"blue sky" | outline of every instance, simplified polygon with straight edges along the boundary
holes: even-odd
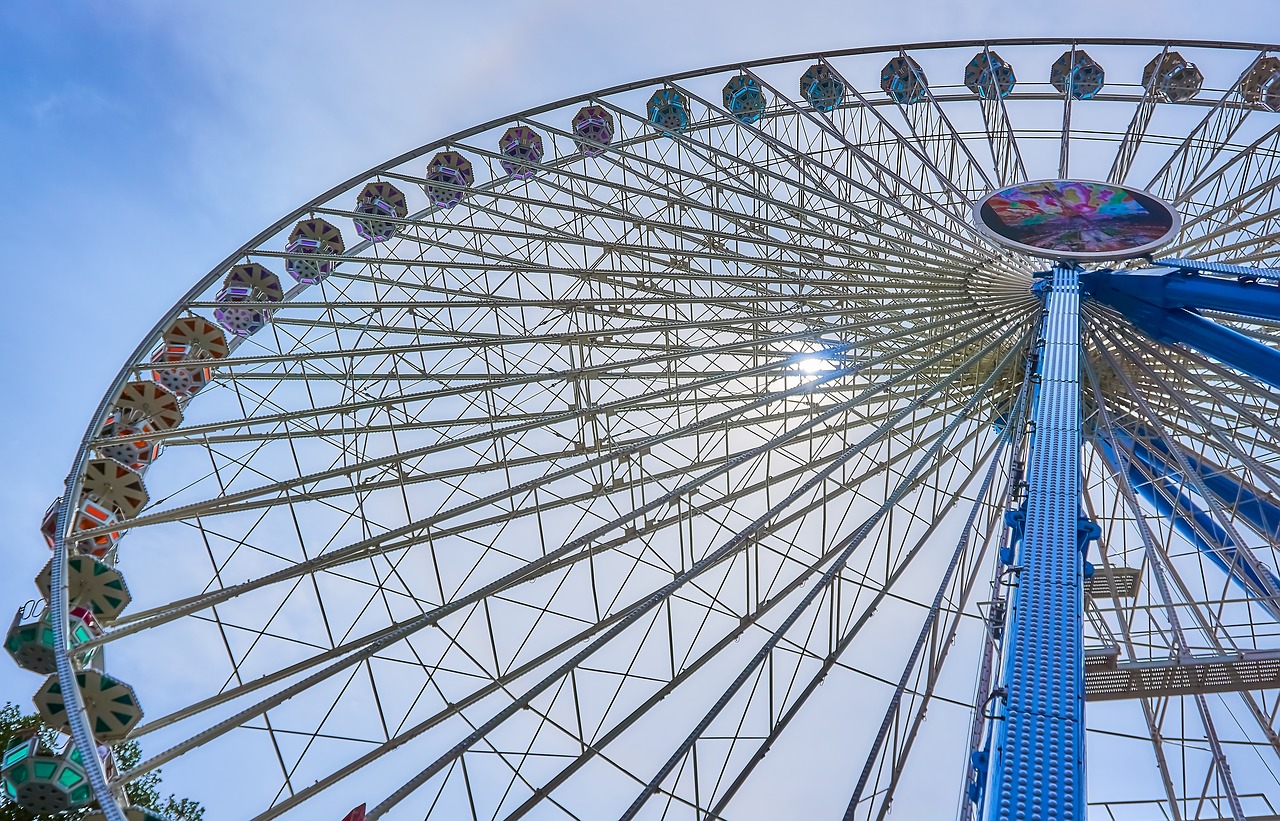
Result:
[[[0,448],[9,479],[0,498],[0,514],[8,526],[1,547],[9,572],[0,575],[0,602],[14,607],[36,594],[30,580],[48,557],[36,528],[46,505],[57,493],[86,423],[112,376],[157,317],[226,254],[291,208],[368,166],[446,133],[542,102],[643,77],[762,56],[886,43],[958,38],[1045,35],[1173,37],[1250,40],[1280,33],[1280,2],[1243,0],[1052,4],[938,0],[887,3],[652,0],[644,3],[561,0],[452,4],[383,0],[377,3],[124,0],[8,0],[0,6],[0,164],[4,223],[11,236],[0,309],[0,343],[7,351],[0,373],[9,389]],[[0,667],[0,696],[24,703],[37,685],[36,678],[3,663]]]

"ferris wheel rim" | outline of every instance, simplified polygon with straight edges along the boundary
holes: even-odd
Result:
[[[534,107],[514,115],[499,118],[423,145],[377,165],[321,194],[268,227],[218,264],[182,297],[142,340],[104,395],[73,460],[59,512],[57,541],[55,546],[53,588],[58,592],[50,603],[55,624],[64,626],[68,602],[63,578],[58,568],[65,568],[69,555],[64,537],[73,501],[78,495],[85,463],[91,458],[91,443],[109,413],[115,395],[129,379],[134,370],[133,363],[140,361],[165,326],[179,316],[233,264],[297,219],[315,211],[326,202],[389,169],[493,128],[580,102],[585,102],[604,96],[737,69],[835,57],[973,46],[982,47],[1023,45],[1088,44],[1176,46],[1266,51],[1275,47],[1259,44],[1190,40],[1099,38],[1095,39],[1007,38],[996,40],[939,41],[791,55],[700,69],[617,86]],[[73,708],[71,725],[74,732],[83,717]],[[66,667],[70,671],[69,655],[64,646],[60,653],[59,675],[62,671],[61,658],[67,658]]]
[[[1174,46],[1251,51],[1266,51],[1276,46],[1256,42],[1171,38],[1011,38],[924,41],[851,48],[831,51],[807,52],[700,68],[607,87],[528,108],[514,114],[499,117],[423,144],[375,165],[335,185],[278,219],[225,257],[194,283],[152,327],[125,361],[129,363],[140,359],[167,324],[180,315],[186,306],[213,285],[226,269],[291,223],[342,193],[390,168],[421,157],[434,150],[446,147],[470,136],[496,127],[579,102],[668,82],[730,71],[737,68],[775,65],[805,60],[918,50],[1025,45],[1066,45]],[[89,442],[104,421],[115,393],[129,380],[129,367],[126,363],[110,383],[82,438],[81,445],[68,476],[68,482],[78,482]],[[79,488],[68,483],[68,497]]]
[[[1008,38],[922,41],[814,52],[805,52],[699,68],[611,86],[524,109],[516,113],[496,118],[420,145],[373,166],[333,186],[281,217],[222,259],[184,293],[169,311],[157,321],[126,362],[142,358],[154,337],[192,301],[216,282],[226,269],[287,226],[342,193],[390,168],[421,157],[478,133],[576,103],[665,83],[745,68],[783,64],[800,61],[896,52],[958,48],[1036,45],[1062,45],[1173,46],[1250,51],[1274,50],[1276,45],[1243,41],[1172,38],[1075,38],[1012,37]],[[129,378],[126,365],[110,384],[102,402],[82,441],[82,449],[93,435],[114,390],[118,391]]]

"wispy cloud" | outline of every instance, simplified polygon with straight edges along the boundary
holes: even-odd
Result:
[[[46,127],[66,119],[78,119],[96,116],[111,110],[119,110],[119,104],[100,91],[90,86],[75,84],[68,84],[46,93],[29,106],[29,112],[32,118],[39,126]]]

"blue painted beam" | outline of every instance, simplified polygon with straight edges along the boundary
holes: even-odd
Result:
[[[1280,507],[1270,495],[1242,482],[1224,468],[1196,454],[1180,449],[1180,455],[1187,461],[1211,494],[1223,504],[1233,509],[1233,513],[1246,521],[1260,534],[1272,541],[1280,541]],[[1140,424],[1122,423],[1115,432],[1125,450],[1133,450],[1130,441],[1151,448],[1165,467],[1165,472],[1176,481],[1181,472],[1173,468],[1178,462],[1162,440],[1149,434],[1145,427]]]
[[[1203,260],[1193,260],[1173,258],[1151,260],[1152,264],[1158,266],[1178,269],[1183,271],[1221,274],[1251,279],[1260,278],[1276,280],[1280,279],[1280,270],[1246,266]]]
[[[1085,289],[1106,302],[1104,292],[1113,291],[1167,309],[1212,310],[1280,321],[1280,289],[1275,284],[1192,274],[1115,271],[1098,271],[1082,276]]]
[[[1111,287],[1109,272],[1094,272],[1086,276],[1085,290],[1090,296],[1116,309],[1150,337],[1166,344],[1182,343],[1280,390],[1280,352],[1183,308],[1166,308]]]
[[[1057,265],[1047,292],[1032,413],[1034,428],[1028,443],[1026,511],[1023,536],[1019,549],[1017,578],[1006,631],[1000,715],[993,734],[986,808],[988,821],[1039,819],[1045,821],[1085,821],[1084,725],[1082,628],[1083,562],[1079,541],[1081,479],[1079,466],[1081,427],[1079,402],[1080,334],[1078,269]]]
[[[1239,554],[1239,550],[1227,532],[1172,479],[1162,461],[1148,462],[1152,452],[1130,439],[1135,448],[1124,447],[1129,459],[1127,474],[1132,488],[1153,507],[1159,515],[1171,521],[1177,532],[1209,559],[1275,619],[1280,622],[1280,610],[1272,601],[1272,590],[1280,590],[1280,582],[1270,570],[1263,566],[1264,580]],[[1116,454],[1116,445],[1099,430],[1092,440],[1113,471],[1120,472],[1120,461]],[[1123,440],[1127,434],[1116,429],[1115,434]]]

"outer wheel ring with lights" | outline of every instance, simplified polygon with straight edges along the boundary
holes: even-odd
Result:
[[[44,529],[55,555],[42,577],[48,611],[16,620],[6,645],[20,663],[49,677],[36,700],[69,744],[13,743],[2,773],[12,796],[40,763],[66,786],[23,790],[43,808],[84,806],[88,783],[116,821],[120,785],[164,764],[170,785],[242,816],[326,818],[364,804],[368,818],[845,817],[1044,817],[1238,818],[1280,813],[1277,530],[1280,526],[1280,356],[1269,342],[1280,313],[1276,172],[1280,157],[1280,62],[1268,46],[1205,42],[1009,40],[915,45],[773,59],[640,82],[544,106],[425,145],[337,186],[268,228],[213,269],[144,338],[105,394]],[[1169,203],[1168,237],[1149,219],[1141,253],[1021,255],[974,225],[974,204],[995,190],[1023,250],[1045,240],[1042,218],[1064,220],[1071,244],[1122,241],[1145,203]],[[1024,180],[1060,182],[1050,216],[1027,217]],[[144,745],[144,762],[120,774],[105,747],[127,737]]]

